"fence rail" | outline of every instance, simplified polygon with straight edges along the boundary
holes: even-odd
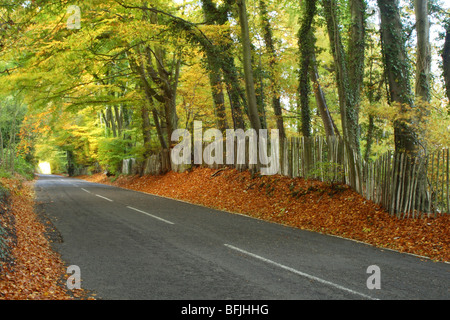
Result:
[[[340,137],[324,137],[318,136],[313,138],[301,137],[291,137],[285,140],[281,141],[277,155],[280,159],[278,173],[293,178],[299,177],[333,183],[343,183],[348,185],[361,195],[386,209],[391,215],[395,215],[400,218],[417,217],[427,214],[438,215],[450,212],[449,173],[449,149],[440,150],[422,157],[413,159],[404,153],[388,152],[373,162],[365,163]],[[135,174],[139,172],[145,174],[160,174],[170,170],[180,172],[188,169],[190,165],[176,165],[171,160],[169,151],[164,149],[161,153],[152,156],[143,163],[139,164],[130,159],[124,160],[123,174]],[[223,165],[211,164],[211,160],[206,154],[202,166],[217,168],[223,166],[233,167],[242,170],[260,170],[261,164],[248,164],[249,152],[247,142],[245,145],[246,163],[227,163]],[[223,153],[223,160],[227,157],[227,150],[224,142]],[[140,169],[133,169],[132,162]],[[235,155],[237,148],[236,143],[234,149]]]

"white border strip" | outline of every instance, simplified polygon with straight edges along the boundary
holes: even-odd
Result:
[[[278,267],[296,274],[307,278],[336,288],[350,293],[356,295],[358,295],[371,300],[380,300],[370,296],[360,293],[342,286],[322,279],[308,274],[278,263],[273,261],[257,255],[246,251],[228,244],[223,244],[229,248],[247,255]]]
[[[110,199],[102,196],[101,195],[97,195],[96,193],[96,196],[104,199],[108,201],[112,202],[114,201]]]
[[[157,219],[166,223],[171,224],[173,225],[174,223],[170,221],[164,219],[157,216],[155,216],[144,211],[128,206],[126,207],[128,208],[135,211],[142,213],[153,218]]]

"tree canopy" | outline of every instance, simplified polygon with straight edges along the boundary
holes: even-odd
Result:
[[[233,0],[172,1],[150,0],[24,1],[0,0],[0,166],[4,172],[36,166],[39,161],[49,162],[54,171],[76,173],[82,168],[102,168],[114,174],[120,171],[122,160],[128,158],[144,159],[172,146],[171,135],[178,128],[192,129],[194,121],[202,120],[204,128],[231,129],[279,129],[281,137],[341,135],[367,162],[390,150],[406,150],[425,153],[447,146],[450,139],[449,66],[449,6],[438,0],[416,0],[412,2],[376,0]]]

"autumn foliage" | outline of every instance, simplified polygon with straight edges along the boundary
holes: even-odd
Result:
[[[32,182],[15,179],[0,179],[0,184],[6,186],[10,193],[10,212],[14,217],[14,231],[15,243],[11,248],[11,262],[2,266],[2,272],[0,276],[0,299],[9,300],[68,300],[86,298],[86,293],[82,290],[68,291],[65,286],[65,266],[59,255],[52,249],[49,241],[45,236],[45,227],[38,219],[34,209],[34,191]],[[3,210],[2,215],[7,211]]]
[[[150,193],[161,196],[173,198],[226,211],[249,215],[253,217],[302,229],[309,230],[356,240],[382,248],[423,256],[439,261],[450,261],[450,215],[435,217],[425,217],[417,219],[399,219],[390,215],[381,208],[344,185],[332,185],[321,182],[281,176],[263,176],[233,169],[222,169],[196,168],[189,172],[181,173],[170,172],[159,176],[122,176],[113,181],[104,174],[81,177],[87,180]]]

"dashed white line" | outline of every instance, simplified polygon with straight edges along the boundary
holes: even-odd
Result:
[[[331,286],[344,291],[348,292],[352,294],[358,295],[371,300],[379,300],[367,295],[350,289],[334,283],[303,272],[297,270],[287,266],[283,265],[271,260],[241,249],[228,244],[223,244],[229,248],[247,255],[262,261],[273,265],[278,267],[296,274],[318,282],[327,285]]]
[[[88,193],[92,193],[91,192],[83,188],[80,189]]]
[[[164,219],[157,216],[153,215],[141,210],[128,206],[126,207],[128,208],[135,211],[142,213],[153,218],[157,219],[166,223],[171,224],[173,225],[174,223],[170,221]]]
[[[96,196],[104,199],[108,201],[112,202],[114,201],[110,199],[102,196],[101,195],[97,195],[96,193]]]

